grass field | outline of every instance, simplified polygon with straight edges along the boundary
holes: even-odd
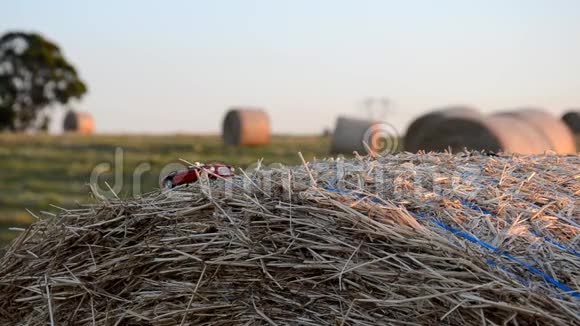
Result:
[[[180,158],[192,162],[223,162],[237,166],[246,167],[263,157],[265,165],[276,162],[286,164],[296,164],[300,163],[299,150],[308,159],[327,156],[329,142],[327,138],[312,136],[275,136],[269,146],[246,148],[235,148],[225,147],[218,136],[195,136],[187,135],[165,136],[111,136],[107,135],[87,136],[65,135],[57,136],[0,134],[0,241],[6,241],[14,237],[16,232],[7,230],[9,226],[25,225],[31,222],[33,218],[25,209],[37,212],[45,210],[56,211],[51,205],[70,208],[80,203],[93,201],[89,184],[91,172],[100,163],[109,163],[112,169],[102,174],[98,183],[100,188],[107,189],[105,182],[114,187],[115,182],[114,171],[118,171],[122,165],[123,186],[118,195],[125,197],[135,195],[133,184],[134,174],[140,164],[150,164],[150,168],[138,179],[143,193],[157,188],[161,169],[171,163],[178,163]],[[123,149],[122,164],[115,164],[115,153],[118,148]]]

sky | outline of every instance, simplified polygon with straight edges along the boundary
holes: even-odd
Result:
[[[580,107],[580,0],[452,1],[293,0],[135,1],[0,0],[0,33],[15,30],[35,31],[58,43],[88,85],[89,93],[73,107],[94,115],[98,133],[219,133],[226,110],[232,106],[262,107],[269,112],[273,133],[321,133],[324,128],[333,128],[337,115],[367,118],[369,114],[364,105],[366,98],[389,99],[386,109],[376,101],[371,107],[376,116],[390,123],[402,132],[414,117],[435,108],[458,104],[470,105],[487,112],[526,106],[543,107],[559,115],[569,107]],[[63,109],[56,109],[54,131],[60,128]]]

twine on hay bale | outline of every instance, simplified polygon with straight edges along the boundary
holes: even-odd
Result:
[[[98,324],[215,325],[263,324],[344,325],[437,324],[462,325],[485,324],[535,324],[574,325],[580,323],[579,212],[578,155],[505,156],[489,157],[475,153],[445,154],[400,154],[392,156],[346,160],[321,160],[294,167],[264,169],[225,180],[210,181],[203,177],[195,185],[170,191],[155,192],[136,200],[114,200],[73,210],[64,210],[57,216],[37,221],[13,242],[0,263],[0,321],[1,325],[63,323],[85,325]]]
[[[529,108],[525,109],[513,110],[501,113],[501,114],[515,117],[531,125],[543,135],[549,142],[551,150],[557,153],[564,154],[576,153],[576,142],[573,134],[563,121],[558,119],[550,113],[540,109]]]
[[[404,141],[404,146],[406,151],[414,153],[420,150],[424,150],[423,145],[426,141],[426,137],[432,130],[436,129],[445,124],[445,120],[453,118],[463,118],[467,119],[474,118],[476,119],[482,116],[482,115],[477,109],[465,106],[455,106],[446,108],[438,109],[423,115],[413,121],[407,129]]]
[[[580,134],[580,111],[569,111],[562,116],[562,120],[569,128],[573,133],[577,135]]]
[[[67,112],[63,121],[63,130],[66,132],[71,132],[81,134],[93,134],[95,131],[95,123],[93,118],[91,114],[87,112],[77,112],[71,110]]]
[[[270,125],[268,116],[266,112],[260,109],[246,108],[233,108],[227,112],[223,122],[222,131],[222,137],[225,144],[235,146],[244,146],[265,145],[270,142]]]

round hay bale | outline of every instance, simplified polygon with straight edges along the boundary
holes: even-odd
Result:
[[[569,112],[568,112],[562,116],[562,120],[574,134],[580,134],[580,111],[571,111]]]
[[[259,109],[243,108],[234,108],[227,112],[223,122],[223,130],[222,137],[225,144],[233,146],[243,146],[264,145],[269,143],[271,136],[269,118],[265,111]]]
[[[365,133],[366,133],[373,128],[376,128],[377,123],[373,121],[340,116],[337,119],[336,125],[332,135],[330,152],[333,154],[351,154],[355,151],[362,154],[366,153],[366,149],[363,143],[365,140]],[[372,146],[372,143],[367,145]]]
[[[65,116],[63,123],[63,128],[65,132],[71,132],[81,134],[93,134],[95,131],[95,123],[93,117],[87,112],[77,112],[70,110]]]
[[[418,118],[411,123],[406,132],[404,142],[405,151],[414,152],[425,148],[421,148],[421,144],[423,144],[425,135],[429,133],[431,128],[436,128],[446,120],[454,117],[469,118],[477,118],[482,116],[478,110],[470,107],[462,106],[456,106],[454,107],[442,108],[423,115]]]
[[[512,116],[497,114],[499,115],[493,115],[485,119],[486,125],[498,139],[503,152],[526,154],[542,154],[551,149],[550,141],[534,126],[527,122]]]
[[[550,144],[550,149],[559,154],[565,154],[576,153],[576,143],[573,135],[567,126],[561,121],[548,112],[534,108],[526,108],[517,110],[502,112],[498,115],[508,115],[524,121],[539,131]]]
[[[442,151],[448,149],[457,152],[466,149],[471,150],[495,152],[504,152],[526,154],[539,154],[551,149],[550,145],[543,135],[531,125],[515,117],[507,115],[492,115],[492,116],[477,118],[456,118],[448,119],[436,128],[432,128],[425,136],[424,140],[421,146],[425,151]]]

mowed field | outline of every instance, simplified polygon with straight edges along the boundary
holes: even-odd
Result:
[[[10,231],[9,227],[22,226],[31,222],[33,218],[27,209],[36,214],[42,211],[58,212],[53,205],[65,208],[75,208],[78,204],[96,201],[89,186],[91,173],[98,174],[98,187],[106,193],[107,188],[106,181],[112,188],[117,185],[120,197],[129,197],[153,190],[159,187],[159,179],[162,169],[178,168],[186,165],[178,159],[194,162],[212,163],[221,162],[244,168],[262,158],[264,164],[278,163],[289,164],[297,164],[301,162],[298,152],[302,153],[306,160],[328,156],[329,138],[314,136],[274,136],[271,145],[246,148],[224,147],[219,136],[198,136],[186,135],[164,136],[137,135],[123,136],[98,135],[92,136],[65,135],[59,136],[0,134],[0,242],[5,242],[17,235],[17,231]],[[114,176],[117,174],[122,176],[122,181]]]

